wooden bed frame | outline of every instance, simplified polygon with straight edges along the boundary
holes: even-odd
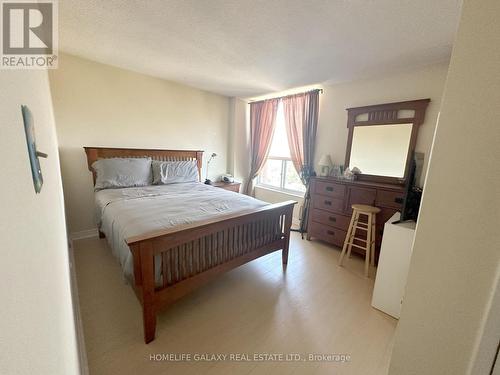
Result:
[[[274,251],[282,250],[282,264],[287,265],[293,207],[296,201],[288,201],[282,203],[272,204],[253,210],[219,217],[194,224],[179,226],[125,239],[133,255],[134,273],[134,289],[143,309],[144,340],[147,344],[155,339],[156,314],[161,310],[196,288],[206,283],[216,276]],[[95,184],[95,172],[91,166],[97,159],[117,157],[150,157],[154,160],[176,161],[181,160],[196,160],[201,180],[202,151],[116,148],[84,147],[87,156],[88,168],[93,174]],[[155,262],[161,262],[162,277],[161,284],[155,282]]]

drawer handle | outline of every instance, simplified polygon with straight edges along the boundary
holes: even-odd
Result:
[[[404,199],[400,197],[398,197],[394,199],[395,202],[399,204],[400,204],[404,203]]]
[[[330,221],[335,222],[336,222],[336,218],[331,216],[329,218]]]
[[[327,205],[331,206],[332,204],[332,202],[330,201],[325,200],[324,203],[326,205]]]
[[[327,230],[327,234],[330,235],[335,235],[335,232],[330,230]]]
[[[333,187],[329,186],[324,189],[327,191],[331,192],[335,189]]]

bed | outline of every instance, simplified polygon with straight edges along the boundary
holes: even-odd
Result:
[[[208,282],[216,276],[274,251],[282,250],[282,264],[287,265],[293,207],[296,202],[291,201],[275,204],[268,204],[244,195],[209,186],[197,182],[179,184],[108,189],[96,192],[96,211],[99,223],[100,237],[106,237],[115,256],[119,259],[125,278],[130,282],[142,306],[143,314],[144,340],[148,343],[155,339],[157,313],[191,291]],[[173,161],[195,160],[200,178],[203,151],[85,147],[88,166],[96,183],[96,173],[91,166],[96,160],[107,158],[136,158],[149,157],[154,160]]]

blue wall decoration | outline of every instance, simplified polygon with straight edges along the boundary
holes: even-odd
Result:
[[[34,125],[33,115],[29,109],[26,105],[22,105],[21,108],[27,144],[29,159],[30,159],[31,169],[34,187],[36,193],[40,193],[43,183],[43,177],[38,157],[46,158],[47,154],[37,151],[36,147]]]

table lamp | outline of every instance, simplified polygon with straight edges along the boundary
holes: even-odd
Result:
[[[218,156],[217,155],[216,153],[212,153],[207,163],[206,173],[206,177],[205,184],[210,185],[212,184],[212,182],[209,178],[208,180],[208,172],[210,163],[214,157]]]
[[[334,165],[333,164],[332,160],[329,154],[324,154],[320,159],[319,163],[318,163],[321,168],[320,176],[328,176],[330,172],[330,168]]]

